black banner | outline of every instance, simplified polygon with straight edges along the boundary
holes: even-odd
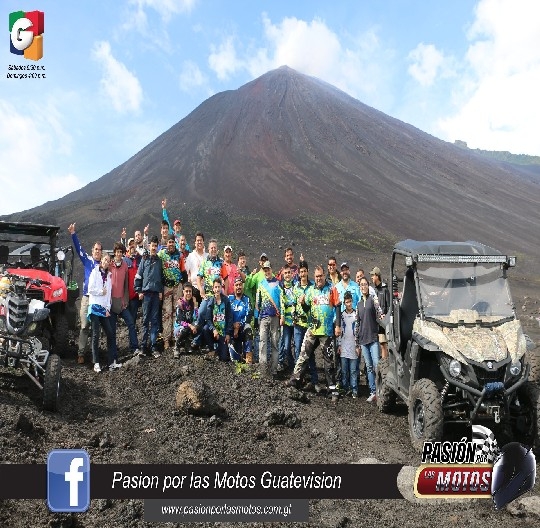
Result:
[[[392,464],[287,465],[283,464],[269,465],[203,464],[195,465],[147,464],[90,464],[90,490],[92,499],[108,498],[113,499],[196,499],[209,498],[232,499],[239,497],[239,491],[243,499],[332,499],[403,499],[397,487],[397,476],[403,465]],[[45,499],[47,495],[47,465],[0,464],[0,499]]]

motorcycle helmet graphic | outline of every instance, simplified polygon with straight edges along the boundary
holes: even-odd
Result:
[[[494,463],[492,474],[492,484],[491,488],[492,498],[497,509],[500,509],[512,501],[533,488],[535,483],[536,467],[536,460],[531,448],[516,442],[507,443],[501,450],[501,454]]]

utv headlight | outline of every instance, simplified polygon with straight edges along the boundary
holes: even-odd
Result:
[[[56,298],[62,296],[63,290],[63,288],[60,288],[53,291],[53,297]]]
[[[512,363],[510,367],[510,372],[512,376],[516,376],[520,374],[522,369],[522,367],[521,362],[515,362],[517,363]]]
[[[460,362],[454,359],[450,362],[449,367],[449,372],[451,376],[457,378],[461,373],[462,367]]]

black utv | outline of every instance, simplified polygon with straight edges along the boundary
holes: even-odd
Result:
[[[389,357],[380,360],[376,376],[378,409],[390,413],[398,395],[408,407],[410,433],[413,447],[420,452],[425,441],[442,441],[448,424],[480,424],[495,428],[502,427],[513,437],[537,448],[540,410],[540,392],[537,384],[529,380],[531,365],[528,359],[526,338],[516,314],[507,279],[507,268],[514,266],[516,259],[478,242],[421,241],[407,240],[395,244],[391,262],[393,298],[386,325]]]

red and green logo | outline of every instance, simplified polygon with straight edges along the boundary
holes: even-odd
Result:
[[[22,55],[27,59],[37,61],[43,57],[44,12],[35,10],[30,12],[18,11],[9,14],[10,49],[11,53],[18,55]]]

